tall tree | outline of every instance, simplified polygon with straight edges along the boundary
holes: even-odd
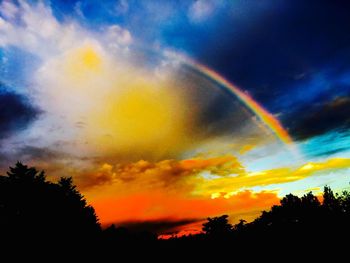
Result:
[[[203,224],[203,226],[202,230],[208,235],[218,237],[222,237],[227,235],[231,233],[232,231],[232,226],[228,221],[228,215],[223,215],[219,217],[209,218],[207,218],[207,222]]]
[[[94,210],[86,201],[73,184],[72,178],[61,178],[58,183],[54,183],[47,181],[44,172],[39,172],[35,168],[24,165],[19,162],[14,167],[10,167],[10,171],[4,176],[0,176],[0,235],[10,240],[16,240],[16,242],[29,242],[34,241],[42,243],[53,242],[73,243],[76,242],[87,242],[92,239],[96,238],[100,230],[100,226]]]

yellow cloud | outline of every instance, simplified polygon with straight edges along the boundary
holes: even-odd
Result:
[[[310,162],[295,169],[286,167],[263,171],[249,173],[249,172],[241,174],[237,176],[222,177],[213,179],[198,178],[194,179],[197,180],[196,185],[198,185],[195,192],[196,194],[205,195],[209,195],[220,192],[233,193],[244,188],[251,188],[257,186],[264,186],[274,184],[279,184],[291,182],[303,179],[318,173],[322,173],[341,169],[350,168],[350,158],[334,158],[324,161],[326,162]]]
[[[330,159],[324,162],[312,163],[307,164],[309,168],[305,170],[305,165],[295,168],[284,167],[275,169],[258,172],[246,172],[240,162],[233,156],[226,156],[204,159],[191,159],[179,161],[175,160],[165,160],[158,162],[151,162],[142,160],[134,163],[120,164],[116,165],[104,164],[99,168],[89,173],[85,173],[78,176],[78,182],[80,187],[89,192],[92,196],[118,193],[128,193],[142,191],[146,189],[168,189],[169,193],[172,191],[186,195],[204,196],[210,198],[216,198],[221,196],[227,198],[242,190],[258,186],[265,186],[273,184],[281,184],[300,180],[318,173],[337,170],[339,169],[350,168],[350,159],[344,159],[338,158]],[[199,175],[205,171],[218,176],[213,178],[203,177]],[[104,187],[102,192],[100,188],[94,190],[94,186]]]
[[[111,155],[128,156],[132,156],[134,160],[147,158],[149,160],[159,160],[165,157],[174,157],[180,152],[196,141],[196,139],[192,138],[191,118],[186,101],[180,93],[175,91],[168,83],[162,82],[156,82],[149,78],[138,76],[119,80],[119,92],[111,92],[103,98],[102,102],[89,113],[89,117],[87,121],[87,128],[84,132],[87,140],[97,149],[103,149],[104,154]]]
[[[81,45],[77,45],[50,60],[39,70],[38,77],[40,84],[41,99],[39,104],[41,108],[48,109],[48,121],[55,118],[67,132],[65,140],[73,141],[75,145],[74,149],[64,149],[74,153],[77,151],[82,152],[87,156],[103,156],[106,162],[117,160],[122,161],[136,161],[142,159],[157,161],[164,159],[176,158],[186,150],[199,143],[202,139],[202,135],[195,135],[195,106],[191,106],[183,91],[176,86],[171,76],[159,79],[153,72],[138,66],[143,63],[130,62],[126,57],[121,56],[117,59],[102,45],[91,39],[85,39]],[[76,123],[84,123],[83,127],[76,129]]]
[[[117,96],[106,98],[105,103],[105,107],[98,112],[98,116],[92,116],[93,120],[100,129],[110,134],[113,139],[117,139],[119,144],[130,143],[134,143],[139,146],[143,144],[154,143],[159,140],[163,140],[178,132],[177,126],[182,130],[184,123],[183,116],[180,115],[181,110],[176,110],[180,102],[175,99],[169,90],[161,89],[155,89],[153,85],[144,80],[141,80],[127,85],[127,90],[123,91]]]
[[[209,171],[213,174],[224,176],[227,175],[237,174],[241,174],[245,173],[244,168],[237,158],[231,155],[227,155],[225,156],[215,157],[206,159],[200,158],[185,160],[180,162],[182,166],[185,170],[199,171],[199,172],[204,170]]]
[[[77,157],[90,158],[97,156],[104,162],[136,161],[141,159],[156,161],[193,156],[193,151],[215,151],[215,155],[237,151],[248,138],[263,138],[264,142],[267,136],[261,134],[261,130],[254,122],[243,129],[254,131],[254,134],[243,132],[244,138],[235,139],[240,143],[233,143],[234,128],[231,136],[226,128],[222,135],[219,127],[218,133],[214,132],[220,124],[205,117],[207,104],[215,103],[210,99],[200,103],[194,92],[200,85],[203,90],[208,88],[208,94],[216,94],[216,90],[211,90],[216,84],[207,82],[204,77],[199,78],[186,74],[179,76],[178,66],[172,65],[165,66],[156,62],[149,68],[148,54],[144,57],[137,53],[112,49],[107,42],[102,41],[84,31],[74,32],[78,29],[73,26],[61,29],[67,30],[67,37],[58,43],[59,49],[44,60],[35,77],[36,94],[38,94],[36,103],[44,112],[40,125],[33,133],[42,136],[50,132],[51,136],[46,138],[47,144],[54,144],[57,140],[66,142],[61,150]],[[126,36],[126,42],[130,42],[130,36],[120,28],[113,27],[113,34]],[[62,131],[50,127],[65,127]],[[159,74],[167,67],[166,74]],[[245,152],[254,146],[246,146]],[[245,124],[251,121],[247,118]],[[249,144],[255,143],[249,139]],[[228,140],[232,145],[228,146]]]

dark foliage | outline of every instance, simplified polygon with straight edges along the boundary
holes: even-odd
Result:
[[[301,197],[290,194],[286,196],[280,201],[280,205],[273,206],[270,211],[264,211],[257,219],[250,223],[243,220],[233,226],[229,224],[226,215],[220,217],[210,218],[203,225],[204,234],[184,237],[163,241],[170,254],[175,247],[177,251],[184,251],[191,254],[195,253],[197,257],[206,258],[213,255],[215,259],[230,258],[230,251],[234,251],[235,257],[243,257],[247,259],[261,259],[264,255],[272,260],[283,254],[283,258],[302,260],[309,256],[315,259],[324,259],[331,256],[334,261],[348,245],[347,241],[350,233],[350,193],[346,191],[336,195],[329,187],[325,187],[321,203],[311,192]],[[205,251],[204,255],[201,251]]]
[[[12,241],[17,246],[26,244],[49,245],[53,245],[59,243],[69,244],[86,243],[98,237],[100,229],[98,221],[93,208],[86,203],[86,201],[73,184],[71,178],[61,178],[57,183],[47,182],[44,172],[38,172],[35,168],[31,168],[18,162],[15,167],[11,167],[6,176],[0,176],[0,225],[1,241],[11,244]]]
[[[203,228],[202,229],[205,234],[213,238],[221,238],[226,236],[230,234],[232,230],[232,226],[228,221],[228,215],[223,215],[223,216],[211,218],[207,218],[207,222],[203,224]]]
[[[236,225],[230,225],[227,215],[207,219],[203,226],[203,233],[166,240],[159,240],[155,234],[144,232],[137,232],[113,225],[101,231],[98,221],[93,208],[87,204],[85,199],[74,186],[71,178],[62,178],[56,183],[47,181],[44,172],[39,172],[34,168],[30,168],[18,162],[15,167],[11,168],[6,176],[0,176],[0,232],[2,249],[11,247],[15,252],[30,247],[36,256],[45,252],[55,253],[59,256],[65,256],[77,251],[80,258],[90,258],[97,255],[100,260],[106,260],[118,253],[129,258],[158,259],[171,255],[172,259],[194,258],[198,260],[213,257],[217,259],[231,257],[231,251],[235,250],[235,256],[244,256],[252,259],[264,254],[273,255],[280,253],[288,254],[290,258],[307,255],[316,258],[321,258],[327,255],[335,256],[347,244],[347,240],[350,233],[350,193],[346,191],[336,195],[329,187],[325,187],[321,203],[311,192],[301,197],[290,194],[286,196],[280,201],[280,205],[275,205],[268,211],[264,211],[257,219],[250,223],[242,220]]]

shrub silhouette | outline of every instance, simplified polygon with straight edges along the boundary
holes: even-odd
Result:
[[[0,176],[0,235],[8,241],[12,240],[18,243],[25,243],[36,242],[43,244],[53,242],[63,242],[66,244],[80,242],[89,242],[89,240],[96,238],[100,230],[100,226],[93,208],[87,204],[85,199],[77,190],[73,183],[71,178],[61,178],[57,183],[47,182],[44,172],[38,172],[35,168],[24,165],[19,162],[13,168],[12,166],[6,176]]]

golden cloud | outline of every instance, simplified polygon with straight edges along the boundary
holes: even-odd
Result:
[[[143,191],[145,189],[167,189],[174,192],[180,192],[186,195],[195,195],[216,198],[222,196],[228,197],[238,191],[258,186],[266,186],[274,184],[282,184],[297,181],[313,175],[341,169],[350,168],[350,159],[346,158],[335,158],[327,160],[324,162],[310,162],[296,168],[284,167],[257,172],[247,172],[237,158],[231,155],[221,156],[222,157],[187,159],[189,160],[166,160],[158,162],[152,162],[141,160],[134,163],[130,163],[113,165],[105,163],[95,170],[91,172],[81,173],[76,176],[77,181],[80,188],[87,192],[99,195],[106,193],[118,193]],[[201,176],[205,172],[216,176]],[[101,192],[101,187],[105,189]],[[94,190],[95,186],[99,186]]]
[[[233,193],[243,188],[251,188],[257,186],[265,186],[273,184],[279,184],[291,182],[303,179],[313,175],[342,169],[350,168],[350,158],[334,158],[321,162],[310,162],[299,167],[295,168],[285,167],[274,169],[258,172],[249,172],[241,174],[237,176],[222,177],[213,179],[197,178],[196,185],[200,185],[196,192],[198,194],[204,195],[223,192],[226,193]]]
[[[173,186],[180,184],[184,179],[188,183],[190,178],[200,173],[205,171],[215,175],[224,176],[235,174],[241,174],[246,172],[237,158],[231,155],[226,155],[226,156],[207,158],[208,159],[198,158],[179,161],[177,160],[165,160],[158,162],[151,162],[143,160],[134,163],[130,163],[113,165],[105,163],[95,171],[79,175],[77,179],[79,186],[83,189],[108,183],[113,185],[124,184],[134,185],[142,185],[142,187],[154,186],[161,187]]]

